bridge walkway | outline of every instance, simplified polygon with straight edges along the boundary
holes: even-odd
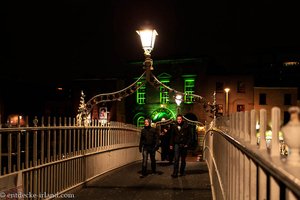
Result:
[[[74,193],[75,199],[82,200],[132,200],[158,200],[162,199],[167,200],[171,199],[178,200],[190,200],[195,199],[208,200],[212,200],[212,194],[208,170],[206,162],[202,162],[196,161],[196,157],[187,157],[186,175],[178,178],[172,178],[171,176],[173,169],[173,165],[163,161],[157,161],[157,174],[150,174],[144,178],[140,178],[141,168],[141,162],[137,162],[120,168],[107,173],[94,179],[86,184],[84,187],[78,188],[68,192],[69,193]]]

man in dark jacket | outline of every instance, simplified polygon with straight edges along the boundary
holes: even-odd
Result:
[[[188,148],[189,144],[190,146],[191,135],[189,130],[188,125],[184,120],[183,122],[183,116],[181,115],[177,115],[176,122],[173,126],[172,125],[171,132],[170,149],[175,151],[174,152],[174,167],[172,176],[173,178],[177,178],[178,177],[179,163],[179,159],[181,160],[180,169],[179,174],[180,172],[180,176],[184,176],[185,174],[186,160]]]
[[[145,125],[141,132],[139,147],[139,151],[141,152],[143,156],[142,167],[142,171],[141,178],[147,176],[147,165],[148,155],[150,155],[151,165],[152,173],[156,173],[156,164],[155,153],[157,149],[158,151],[159,145],[159,135],[156,129],[152,127],[151,126],[151,120],[149,119],[145,119],[144,123]]]
[[[161,159],[162,161],[167,160],[170,162],[172,162],[172,159],[170,155],[170,143],[169,145],[170,139],[170,127],[167,123],[166,125],[161,125],[160,128],[160,139],[161,155]],[[161,121],[165,121],[165,118],[162,118]]]

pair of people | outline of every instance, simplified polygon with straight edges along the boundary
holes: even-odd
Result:
[[[183,119],[183,115],[177,115],[176,119],[176,123],[171,127],[170,132],[170,150],[174,150],[174,166],[172,176],[174,178],[178,178],[178,172],[180,176],[185,176],[186,160],[188,148],[190,143],[191,137],[187,123]],[[144,123],[145,125],[141,132],[139,147],[140,151],[143,155],[141,179],[147,175],[147,165],[148,155],[150,155],[152,173],[156,173],[156,164],[155,153],[159,147],[159,136],[158,132],[155,128],[151,127],[151,119],[145,119]],[[178,167],[180,163],[180,168]]]

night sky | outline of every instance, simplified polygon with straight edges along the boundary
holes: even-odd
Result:
[[[292,53],[298,55],[300,44],[298,24],[299,20],[298,7],[289,1],[280,1],[276,2],[271,0],[253,1],[193,1],[165,0],[155,1],[133,0],[94,1],[80,0],[62,1],[2,1],[0,6],[1,34],[0,42],[1,54],[1,79],[22,80],[34,79],[45,80],[46,75],[52,80],[58,80],[71,78],[92,78],[110,75],[116,76],[124,72],[124,64],[133,61],[144,61],[143,52],[139,38],[135,30],[151,25],[159,33],[152,56],[153,59],[169,59],[206,56],[212,58],[217,66],[236,67],[243,67],[243,64],[256,64],[256,56]]]

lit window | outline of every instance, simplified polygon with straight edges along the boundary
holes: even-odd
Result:
[[[192,94],[194,94],[195,88],[195,79],[194,79],[188,78],[190,79],[185,79],[184,82],[184,90],[185,94],[186,94],[184,98],[184,102],[187,104],[189,104],[193,103],[194,98],[193,98]]]
[[[168,89],[167,89],[162,86],[160,86],[160,104],[167,104],[169,101],[169,93]],[[161,80],[161,81],[164,85],[169,86],[169,82],[171,81],[168,80]]]
[[[146,91],[145,93],[146,88],[145,85],[141,85],[143,84],[142,82],[138,82],[137,85],[139,88],[137,91],[136,96],[137,104],[145,104],[145,99],[146,97],[145,98]]]

